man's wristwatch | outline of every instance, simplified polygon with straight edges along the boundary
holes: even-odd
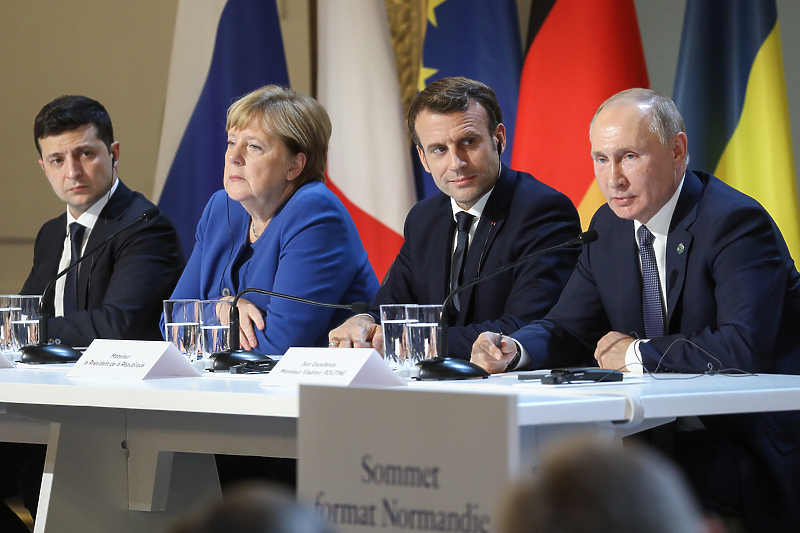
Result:
[[[515,341],[516,351],[515,355],[513,358],[505,368],[504,372],[508,372],[514,369],[519,362],[521,357],[521,351],[519,347]]]

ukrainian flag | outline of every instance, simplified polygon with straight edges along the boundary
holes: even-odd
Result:
[[[769,212],[779,227],[793,256],[800,258],[800,219],[787,99],[776,4],[775,0],[688,0],[673,98],[685,119],[692,168],[710,171],[729,184],[760,202]]]

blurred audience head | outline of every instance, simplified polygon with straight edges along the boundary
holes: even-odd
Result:
[[[654,451],[638,447],[623,447],[586,439],[573,439],[567,442],[561,441],[545,455],[536,470],[533,481],[517,488],[507,503],[503,533],[692,533],[706,531],[706,525],[686,483],[677,469]]]
[[[224,498],[214,501],[204,508],[188,517],[171,529],[171,533],[333,533],[333,529],[321,522],[312,510],[299,504],[291,493],[275,486],[259,482],[247,482],[231,488],[226,492]]]

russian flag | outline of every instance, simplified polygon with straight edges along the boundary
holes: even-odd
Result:
[[[446,77],[461,76],[476,80],[486,84],[494,90],[501,108],[507,137],[506,148],[501,157],[502,162],[509,165],[514,144],[518,94],[522,64],[522,46],[516,0],[429,0],[427,10],[423,54],[418,83],[418,91],[423,90],[429,83]],[[420,197],[427,197],[439,192],[432,178],[419,164],[419,170],[423,176]]]
[[[795,260],[800,256],[800,218],[777,9],[775,0],[688,0],[686,7],[680,52],[673,99],[683,115],[688,138],[691,167],[712,172],[725,182],[759,201],[769,212],[779,227]]]
[[[635,8],[634,0],[535,0],[532,5],[529,29],[530,46],[524,63],[519,96],[515,143],[512,161],[513,168],[528,172],[568,196],[578,209],[585,230],[596,210],[606,201],[596,183],[590,154],[589,125],[597,109],[607,98],[625,89],[637,87],[648,88],[649,82]]]
[[[382,280],[403,243],[403,226],[406,215],[415,202],[415,197],[409,148],[410,141],[405,128],[394,54],[391,43],[387,16],[384,1],[350,0],[345,10],[340,3],[333,0],[318,0],[318,98],[330,115],[333,127],[328,159],[328,185],[343,202],[352,216],[376,274]]]
[[[268,84],[289,85],[277,8],[274,0],[179,0],[162,131],[157,164],[154,195],[161,210],[171,219],[177,230],[187,257],[193,249],[197,223],[209,198],[223,186],[224,155],[226,150],[226,111],[232,102],[251,91]]]

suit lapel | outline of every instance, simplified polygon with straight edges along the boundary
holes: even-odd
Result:
[[[422,251],[424,260],[420,263],[426,266],[422,271],[427,279],[432,280],[430,291],[433,302],[443,302],[449,293],[449,275],[453,249],[453,240],[456,228],[449,197],[443,195],[446,199],[441,209],[436,211],[442,214],[433,220],[430,230],[430,240],[429,247]],[[438,272],[439,279],[435,280]]]
[[[670,225],[670,229],[667,240],[666,255],[667,319],[666,324],[669,332],[669,324],[684,286],[687,261],[691,247],[693,236],[688,230],[696,218],[696,207],[702,193],[702,183],[691,171],[687,171],[681,192]]]
[[[612,252],[607,257],[609,264],[594,268],[595,272],[611,272],[611,278],[605,289],[610,298],[617,303],[613,305],[606,305],[607,309],[630,310],[630,314],[623,310],[624,315],[616,320],[612,319],[612,327],[627,335],[634,332],[641,338],[645,338],[642,296],[642,279],[638,254],[638,249],[635,238],[633,221],[620,219],[613,215],[615,223],[611,231],[611,237],[608,241]],[[600,286],[607,284],[600,280],[596,280]],[[626,289],[631,286],[631,290]]]
[[[90,252],[112,234],[119,229],[121,219],[125,212],[125,206],[129,204],[133,193],[120,181],[114,193],[99,215],[91,232],[84,250]],[[98,259],[104,255],[110,253],[109,247],[111,243],[94,253],[93,257],[85,260],[78,268],[78,283],[77,304],[79,310],[88,308],[89,288],[89,281],[93,270],[98,263]]]
[[[513,190],[516,183],[516,172],[503,166],[500,176],[485,206],[478,226],[474,235],[468,252],[463,281],[472,281],[481,274],[488,252],[500,230],[507,219],[513,195]],[[472,302],[476,287],[470,287],[461,293],[461,307],[458,324],[463,324],[467,322],[467,314],[470,308],[474,308],[477,302]]]

